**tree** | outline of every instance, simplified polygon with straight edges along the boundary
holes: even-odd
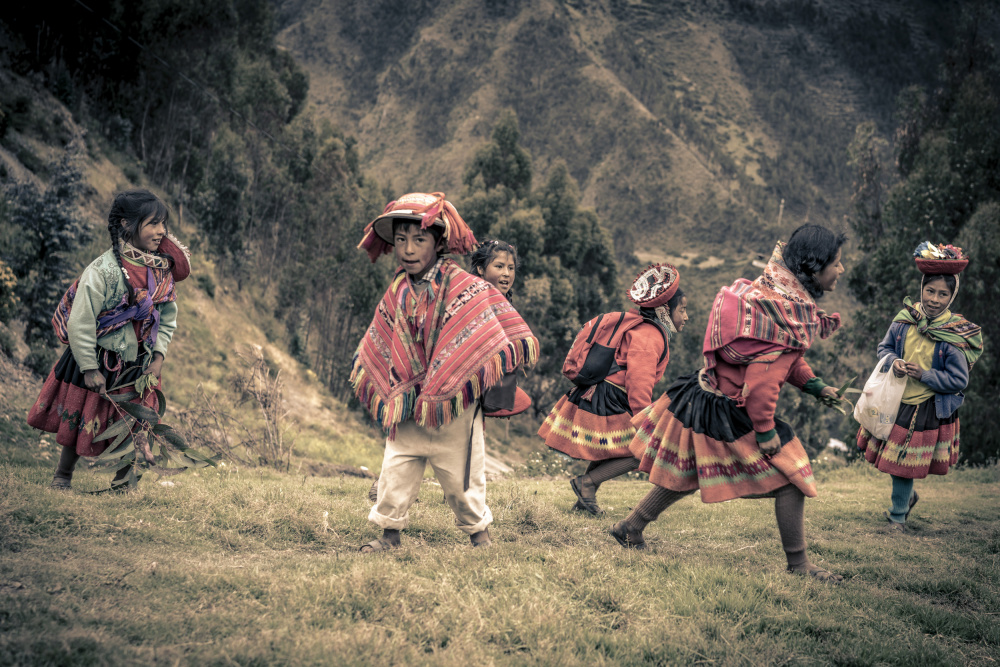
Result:
[[[900,181],[889,190],[877,234],[871,230],[873,215],[857,214],[850,221],[861,240],[865,256],[850,273],[849,286],[862,303],[853,332],[859,346],[873,351],[906,295],[916,296],[920,278],[912,262],[912,251],[921,241],[948,242],[962,246],[972,260],[961,281],[954,309],[982,327],[986,351],[971,372],[966,407],[962,412],[962,456],[965,461],[979,463],[1000,458],[1000,434],[994,426],[1000,416],[995,400],[995,388],[1000,385],[1000,365],[994,361],[991,343],[1000,324],[1000,314],[996,309],[1000,241],[996,230],[1000,228],[1000,62],[982,23],[997,20],[980,7],[980,16],[965,16],[960,40],[946,58],[938,87],[931,94],[909,89],[900,99],[901,110],[896,147]],[[866,201],[865,210],[872,211],[873,194],[881,188],[877,171],[872,169],[871,135],[868,128],[860,127],[854,149],[856,201]]]

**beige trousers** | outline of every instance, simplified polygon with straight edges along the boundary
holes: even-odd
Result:
[[[378,500],[371,510],[368,519],[384,529],[405,529],[409,521],[408,510],[417,497],[426,465],[430,464],[455,515],[456,526],[465,533],[471,535],[485,529],[494,519],[486,503],[485,446],[483,431],[483,413],[472,406],[461,415],[440,429],[426,429],[409,420],[398,425],[394,439],[387,439],[383,463],[378,483]],[[470,482],[468,491],[463,489],[470,435],[472,440]]]

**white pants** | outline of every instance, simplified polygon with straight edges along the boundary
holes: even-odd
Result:
[[[417,497],[427,462],[431,465],[454,514],[456,526],[469,536],[485,529],[494,519],[486,503],[485,446],[483,431],[483,413],[473,405],[463,413],[441,429],[426,429],[409,420],[398,425],[394,439],[387,439],[383,463],[378,483],[378,500],[371,510],[368,519],[384,529],[405,529],[409,521],[408,510]],[[463,489],[470,436],[472,441],[469,490]]]

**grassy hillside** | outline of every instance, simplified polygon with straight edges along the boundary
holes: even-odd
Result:
[[[136,492],[119,497],[49,491],[54,446],[22,423],[26,397],[4,393],[0,407],[0,663],[7,665],[246,664],[546,664],[780,664],[989,665],[1000,659],[1000,635],[995,614],[1000,605],[1000,476],[997,469],[963,470],[919,483],[921,501],[913,513],[909,536],[886,533],[880,513],[888,501],[888,478],[862,466],[844,468],[819,460],[820,497],[807,503],[808,536],[814,560],[845,575],[846,585],[835,587],[785,574],[770,501],[747,501],[709,505],[687,498],[648,530],[649,553],[625,552],[607,536],[605,530],[646,492],[645,481],[612,481],[602,491],[610,516],[600,521],[568,512],[573,500],[565,480],[514,477],[490,484],[487,497],[495,515],[493,548],[474,552],[457,529],[436,485],[425,483],[401,551],[369,557],[355,550],[377,533],[367,521],[366,480],[348,477],[320,478],[227,466],[161,480],[144,478]],[[96,474],[82,469],[73,483],[82,491],[100,488]],[[4,389],[11,386],[10,368],[2,367]]]
[[[395,192],[428,188],[460,193],[462,171],[503,108],[514,108],[520,120],[523,140],[543,175],[555,159],[564,159],[581,186],[584,204],[594,207],[614,235],[620,257],[652,246],[657,259],[687,244],[767,251],[772,240],[805,220],[837,224],[848,210],[849,186],[846,149],[858,121],[875,119],[886,133],[896,94],[903,86],[926,81],[960,11],[944,12],[936,3],[811,0],[733,0],[711,3],[588,0],[527,2],[407,1],[286,0],[279,3],[284,28],[279,37],[310,73],[310,99],[315,110],[358,136],[364,166]],[[786,200],[780,229],[775,229],[781,200]]]

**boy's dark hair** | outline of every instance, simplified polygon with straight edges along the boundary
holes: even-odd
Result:
[[[406,218],[393,218],[392,224],[393,236],[401,229],[406,229],[412,227],[420,228],[421,224],[419,220],[414,220]],[[440,224],[434,224],[424,230],[432,234],[435,244],[443,237],[444,229]]]
[[[957,283],[955,275],[945,274],[937,274],[933,275],[925,275],[921,282],[921,291],[924,286],[933,281],[938,280],[944,280],[949,290],[954,294],[956,289]]]
[[[120,267],[124,270],[118,242],[123,239],[129,243],[134,238],[145,220],[152,218],[152,224],[161,222],[167,227],[169,219],[169,209],[159,198],[146,189],[130,189],[116,195],[108,216],[108,229],[112,244],[113,253]],[[134,299],[134,293],[128,278],[125,282],[131,304]]]
[[[814,299],[821,298],[823,290],[814,276],[831,264],[836,257],[837,252],[847,239],[844,233],[837,234],[819,225],[806,224],[801,226],[793,232],[783,252],[783,258],[787,267],[796,277]]]

